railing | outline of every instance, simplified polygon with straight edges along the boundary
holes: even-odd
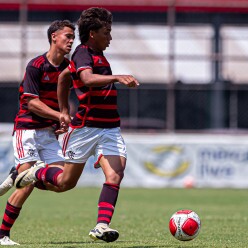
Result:
[[[248,23],[241,25],[228,24],[230,20],[226,19],[220,23],[217,17],[213,22],[201,23],[201,19],[193,24],[189,21],[179,23],[178,13],[190,12],[197,13],[237,12],[244,13],[248,12],[248,1],[242,0],[233,1],[225,0],[214,1],[196,0],[161,1],[157,0],[151,1],[111,1],[106,0],[104,5],[114,11],[137,11],[139,7],[143,11],[164,12],[164,19],[159,23],[144,24],[140,23],[135,25],[123,23],[116,23],[113,27],[113,40],[110,48],[105,52],[111,63],[114,74],[125,73],[136,75],[141,83],[141,88],[134,92],[120,88],[120,90],[127,98],[121,97],[120,102],[125,106],[130,106],[125,109],[120,104],[120,111],[123,116],[123,127],[129,129],[158,129],[171,131],[184,130],[200,130],[223,129],[234,130],[247,128],[246,119],[240,116],[245,116],[243,103],[245,107],[246,101],[244,95],[247,91],[245,87],[239,84],[248,84],[248,76],[246,72],[248,67],[248,47],[247,43]],[[34,23],[28,22],[29,11],[37,11],[37,7],[43,5],[41,11],[48,6],[56,8],[58,1],[38,1],[33,0],[20,2],[11,0],[8,6],[15,3],[16,9],[20,8],[19,23],[10,24],[0,23],[0,32],[1,38],[0,43],[0,82],[18,82],[22,79],[25,66],[29,59],[47,50],[49,45],[47,41],[46,32],[49,23]],[[84,1],[84,6],[93,5],[94,0]],[[74,1],[75,6],[82,5],[82,1]],[[62,7],[66,7],[70,1],[63,1]],[[157,88],[148,88],[155,83]],[[2,2],[0,2],[0,11],[3,7]],[[152,17],[151,13],[144,17]],[[74,46],[79,43],[77,38]]]

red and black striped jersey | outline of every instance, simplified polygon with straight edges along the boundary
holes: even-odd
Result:
[[[44,103],[51,108],[59,112],[58,100],[57,95],[57,89],[58,77],[61,72],[69,66],[69,60],[65,58],[63,62],[57,67],[53,66],[47,59],[45,53],[33,59],[28,63],[24,77],[24,78],[20,85],[19,90],[19,111],[15,119],[15,129],[36,129],[43,128],[55,125],[59,125],[57,121],[41,117],[32,112],[28,110],[27,99],[31,97],[32,98],[38,98]]]
[[[73,86],[75,90],[79,103],[78,110],[71,123],[71,127],[76,128],[86,126],[90,127],[109,128],[120,127],[120,117],[117,108],[117,90],[114,84],[110,84],[105,86],[97,87],[86,87],[83,82],[79,79],[79,73],[86,69],[91,69],[93,72],[93,74],[112,75],[112,72],[109,64],[103,53],[95,52],[87,46],[80,44],[75,50],[72,56],[72,60],[68,68],[71,73],[73,81]]]

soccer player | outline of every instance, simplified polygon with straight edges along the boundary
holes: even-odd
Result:
[[[13,142],[15,161],[15,166],[19,173],[26,170],[35,164],[39,160],[44,161],[50,169],[50,172],[61,173],[64,162],[64,157],[56,135],[58,135],[68,130],[60,128],[59,119],[60,115],[57,94],[58,75],[68,66],[69,62],[65,57],[71,50],[75,35],[74,33],[75,27],[69,20],[63,21],[54,21],[48,29],[47,33],[50,46],[49,51],[31,60],[27,65],[25,75],[19,89],[19,111],[16,117],[14,127]],[[29,185],[28,187],[14,191],[8,200],[0,229],[0,245],[20,245],[10,239],[10,231],[18,216],[24,203],[34,189],[34,185]],[[40,183],[35,186],[45,189],[45,185]],[[36,166],[39,168],[44,166]]]
[[[17,187],[23,187],[35,181],[44,179],[57,187],[57,191],[65,191],[75,187],[87,160],[91,155],[95,155],[95,168],[101,168],[105,176],[105,180],[100,195],[98,205],[98,216],[96,226],[90,231],[89,236],[94,240],[103,240],[107,242],[112,242],[118,239],[119,235],[118,231],[109,227],[117,201],[120,185],[123,178],[126,164],[126,146],[120,132],[120,118],[117,109],[117,91],[115,85],[118,82],[129,87],[135,87],[139,85],[138,81],[131,75],[112,75],[111,69],[109,63],[102,52],[109,46],[112,39],[111,35],[112,15],[107,9],[94,7],[83,11],[78,21],[78,27],[81,44],[75,49],[70,66],[62,72],[59,78],[58,89],[58,96],[61,114],[60,119],[60,123],[65,129],[70,122],[70,128],[64,139],[62,148],[65,156],[65,161],[64,172],[56,176],[50,178],[46,178],[45,169],[41,168],[32,168],[23,173],[18,176],[15,183]],[[78,110],[72,121],[69,114],[68,101],[68,94],[72,75],[73,83],[79,102]]]

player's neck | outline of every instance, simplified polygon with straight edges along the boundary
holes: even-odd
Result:
[[[98,53],[103,52],[95,46],[94,43],[93,43],[89,41],[84,44],[87,46],[95,52],[100,52]]]
[[[63,62],[64,58],[64,54],[62,54],[58,52],[54,52],[51,50],[49,50],[46,55],[46,56],[48,60],[52,65],[56,67],[60,65]]]

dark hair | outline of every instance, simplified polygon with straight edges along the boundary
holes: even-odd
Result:
[[[113,18],[112,13],[104,8],[93,7],[86,10],[85,10],[81,13],[80,17],[77,22],[78,26],[79,36],[81,43],[84,43],[88,41],[90,31],[94,30],[95,31],[109,24],[111,25],[112,23]]]
[[[51,45],[51,39],[52,41],[51,34],[57,31],[57,30],[61,30],[65,27],[68,27],[72,29],[73,30],[75,30],[75,25],[68,20],[57,20],[53,21],[47,31],[48,40]]]

